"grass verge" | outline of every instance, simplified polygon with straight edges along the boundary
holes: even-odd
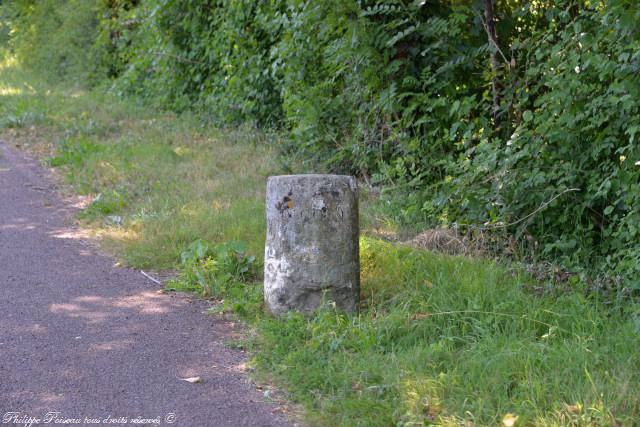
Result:
[[[0,91],[3,101],[0,105],[0,125],[11,139],[24,147],[38,152],[52,166],[60,169],[68,182],[81,194],[88,196],[89,204],[80,216],[82,220],[100,234],[104,244],[134,267],[163,269],[175,267],[182,250],[198,238],[214,242],[241,240],[248,243],[250,253],[261,253],[263,245],[264,216],[263,211],[265,178],[279,171],[273,148],[264,134],[248,129],[223,132],[203,125],[197,117],[153,112],[131,101],[118,100],[101,92],[88,92],[74,87],[49,87],[31,75],[28,82],[16,63],[6,59],[0,65]]]
[[[143,268],[178,268],[181,276],[170,287],[202,293],[221,301],[213,311],[237,313],[258,331],[245,345],[254,349],[257,374],[274,380],[288,391],[290,399],[306,407],[308,424],[349,426],[484,425],[593,426],[634,425],[640,416],[640,307],[631,300],[603,299],[600,294],[586,292],[579,281],[572,282],[570,291],[535,293],[533,280],[487,260],[447,256],[392,245],[368,237],[361,239],[363,308],[358,316],[346,316],[326,307],[310,319],[295,314],[275,320],[262,312],[259,275],[264,236],[264,186],[267,175],[280,172],[271,140],[252,130],[225,132],[203,126],[197,117],[151,112],[134,102],[115,99],[104,94],[71,87],[49,87],[21,71],[10,58],[0,63],[0,125],[11,140],[41,153],[51,165],[60,169],[70,184],[91,201],[79,216],[86,226],[95,229],[106,246],[132,266]],[[372,223],[367,213],[363,213],[365,224]]]

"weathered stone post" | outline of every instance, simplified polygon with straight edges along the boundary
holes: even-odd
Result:
[[[266,206],[267,232],[265,250],[264,294],[267,307],[274,314],[282,314],[291,311],[309,312],[318,308],[323,300],[335,302],[338,308],[348,312],[356,311],[359,300],[359,231],[357,186],[354,177],[335,175],[287,175],[270,177],[267,183]]]

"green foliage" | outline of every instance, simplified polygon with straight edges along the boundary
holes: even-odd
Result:
[[[255,261],[255,256],[245,256],[246,246],[244,243],[239,241],[229,242],[211,246],[206,242],[200,239],[193,242],[186,251],[182,252],[181,257],[181,262],[187,275],[196,279],[195,282],[204,287],[206,285],[218,280],[225,282],[232,279],[237,280],[244,281],[252,277],[255,273],[253,269]],[[216,280],[209,280],[214,276]]]
[[[79,166],[89,155],[98,154],[105,149],[105,147],[89,140],[85,137],[83,138],[79,138],[63,140],[59,145],[58,155],[54,156],[49,159],[49,164],[53,167],[57,167],[65,165],[70,165]]]
[[[281,320],[263,314],[261,286],[247,273],[258,271],[259,261],[244,262],[247,253],[259,254],[264,247],[264,184],[266,176],[279,173],[270,147],[256,131],[221,132],[201,127],[198,118],[187,114],[179,116],[94,93],[42,84],[11,61],[0,61],[0,90],[7,94],[0,104],[1,117],[31,115],[38,120],[5,131],[4,139],[38,152],[55,150],[53,157],[75,189],[93,196],[91,219],[100,220],[83,224],[96,227],[109,248],[137,268],[183,268],[181,252],[187,265],[193,265],[191,279],[174,281],[170,287],[201,292],[194,269],[219,300],[212,313],[232,311],[251,321],[260,333],[248,343],[260,352],[255,359],[258,371],[290,392],[287,397],[307,407],[309,425],[377,426],[400,425],[499,425],[507,412],[519,416],[517,425],[564,426],[592,426],[635,425],[640,417],[639,373],[640,307],[636,302],[584,291],[590,287],[574,276],[564,288],[548,286],[552,292],[539,292],[544,285],[513,269],[507,269],[489,260],[445,256],[364,238],[361,242],[362,301],[360,313],[350,317],[327,307],[311,318],[293,314]],[[233,244],[219,245],[203,242],[229,242],[239,240],[247,242],[247,250]],[[106,214],[123,218],[117,227],[106,223]],[[543,113],[528,106],[527,121]],[[363,203],[363,218],[371,207]],[[204,241],[188,246],[199,237]]]
[[[114,189],[104,193],[100,193],[94,198],[89,206],[84,210],[80,216],[84,218],[100,217],[106,215],[108,215],[120,212],[126,207],[129,202],[129,197],[122,191],[118,191]]]
[[[506,271],[495,265],[457,257],[437,256],[365,238],[361,244],[363,297],[368,307],[352,318],[328,308],[308,319],[294,313],[282,320],[263,319],[260,325],[258,367],[273,373],[310,412],[311,425],[361,426],[418,425],[500,425],[504,415],[511,412],[519,417],[518,425],[631,425],[640,413],[640,401],[634,390],[640,380],[635,367],[639,360],[632,344],[640,341],[628,312],[634,310],[632,304],[609,308],[596,299],[574,291],[560,296],[534,296],[528,290],[530,283],[526,277]]]
[[[31,111],[25,111],[24,113],[16,115],[10,114],[3,117],[0,121],[0,127],[7,128],[24,128],[39,122],[42,120],[42,115],[35,113]]]
[[[9,43],[11,39],[11,16],[10,12],[8,8],[4,7],[0,3],[0,45],[5,45]]]
[[[170,289],[174,289],[199,292],[205,297],[215,297],[223,300],[221,311],[231,310],[240,314],[251,312],[255,313],[257,307],[261,305],[261,293],[259,288],[250,282],[256,275],[255,264],[256,258],[245,254],[246,246],[243,242],[237,241],[223,243],[212,246],[200,239],[193,242],[181,255],[181,262],[180,277],[168,285]]]
[[[553,8],[549,10],[548,28],[514,41],[511,48],[522,67],[512,71],[510,86],[504,89],[505,102],[509,101],[511,118],[506,139],[485,139],[467,149],[451,170],[452,179],[429,189],[431,193],[425,199],[442,200],[450,218],[465,224],[515,224],[508,229],[532,246],[544,257],[558,260],[574,268],[585,265],[622,274],[636,287],[640,263],[638,200],[640,176],[640,154],[636,140],[636,132],[640,127],[639,33],[635,23],[640,12],[638,8],[615,7],[616,2],[610,2],[610,8],[603,11],[586,9],[577,14],[568,9]],[[443,210],[437,204],[427,202],[424,207],[431,216]]]
[[[187,109],[200,109],[212,120],[235,124],[245,121],[256,122],[262,125],[273,125],[281,119],[281,104],[279,90],[271,74],[270,49],[278,32],[269,19],[279,8],[277,2],[230,1],[206,2],[187,0],[143,1],[141,6],[129,12],[126,20],[140,22],[135,31],[121,35],[119,44],[128,46],[123,52],[129,58],[116,88],[123,93],[134,93],[180,110]]]
[[[50,71],[53,75],[107,82],[117,95],[131,95],[162,108],[197,112],[202,121],[222,126],[243,123],[280,129],[285,136],[278,147],[288,170],[327,171],[358,174],[383,189],[389,218],[417,229],[444,225],[474,234],[496,231],[515,237],[518,254],[558,262],[572,269],[621,276],[627,288],[638,288],[640,267],[640,217],[638,213],[640,106],[638,3],[630,0],[493,1],[498,45],[489,41],[483,1],[433,0],[331,0],[319,2],[297,0],[241,1],[153,0],[17,0],[0,8],[7,21],[0,29],[25,64]],[[3,126],[24,127],[39,120],[38,116],[14,114],[3,119]]]
[[[98,15],[103,0],[16,0],[0,6],[3,14],[9,17],[10,33],[10,44],[27,68],[40,71],[50,79],[58,81],[62,80],[85,84],[94,83],[103,77],[103,71],[99,66],[102,53],[95,45],[98,29]]]
[[[363,307],[357,316],[347,316],[328,304],[310,318],[294,312],[280,319],[262,315],[262,288],[228,278],[239,272],[234,244],[212,246],[197,240],[183,254],[181,277],[167,288],[197,292],[208,287],[224,301],[209,311],[213,313],[233,311],[254,322],[260,334],[247,344],[260,350],[254,360],[260,372],[286,386],[289,396],[306,407],[308,424],[350,426],[499,424],[506,414],[515,414],[523,425],[625,425],[633,422],[640,412],[640,401],[634,392],[640,380],[635,367],[639,361],[635,348],[639,343],[636,305],[627,301],[613,307],[602,303],[595,294],[586,295],[579,286],[562,294],[537,296],[530,291],[535,284],[527,277],[504,269],[492,263],[422,252],[371,239],[361,240]],[[230,268],[220,267],[228,257]]]

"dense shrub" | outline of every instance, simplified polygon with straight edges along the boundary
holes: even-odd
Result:
[[[634,0],[477,1],[443,0],[271,0],[267,1],[199,0],[19,0],[1,9],[12,16],[12,44],[27,65],[55,71],[57,76],[80,75],[112,79],[113,91],[138,96],[165,108],[195,110],[218,125],[248,122],[285,131],[284,158],[301,160],[307,170],[325,170],[359,174],[390,190],[396,218],[417,228],[441,225],[480,232],[498,229],[513,235],[533,254],[562,262],[566,266],[596,268],[633,278],[640,268],[638,195],[640,160],[636,139],[640,125],[640,32],[640,8]]]
[[[205,2],[196,0],[152,1],[146,0],[137,8],[127,12],[121,22],[137,22],[135,31],[122,34],[120,44],[126,46],[124,50],[129,56],[126,68],[118,82],[117,89],[160,101],[161,105],[179,109],[198,109],[219,122],[236,124],[240,122],[255,122],[262,125],[275,125],[281,118],[281,103],[278,85],[271,72],[270,49],[279,33],[279,28],[272,26],[271,20],[279,8],[278,2],[232,1]]]
[[[568,9],[555,9],[548,11],[547,27],[513,42],[512,49],[520,66],[504,91],[504,99],[509,102],[509,133],[503,139],[485,139],[465,151],[465,159],[455,164],[452,174],[454,178],[438,189],[436,200],[445,200],[451,217],[462,222],[513,224],[509,229],[532,244],[543,256],[562,261],[565,265],[607,268],[633,279],[640,268],[639,216],[640,153],[636,140],[640,119],[640,33],[637,24],[638,8],[611,1],[609,10],[586,9],[576,13]],[[430,202],[433,192],[423,196],[432,212],[438,212]]]

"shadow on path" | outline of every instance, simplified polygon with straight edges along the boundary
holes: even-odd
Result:
[[[280,415],[274,414],[275,405],[267,402],[241,372],[245,355],[222,345],[233,331],[233,325],[202,314],[206,303],[183,296],[160,293],[158,287],[136,271],[114,267],[114,260],[97,253],[68,222],[74,211],[58,199],[45,170],[0,143],[0,417],[31,417],[40,419],[43,426],[46,412],[57,412],[59,419],[81,419],[80,425],[90,425],[89,418],[105,423],[107,417],[132,424],[136,416],[147,421],[136,425],[218,426],[279,426],[288,424]],[[202,377],[202,384],[192,384],[179,379],[194,376]]]

